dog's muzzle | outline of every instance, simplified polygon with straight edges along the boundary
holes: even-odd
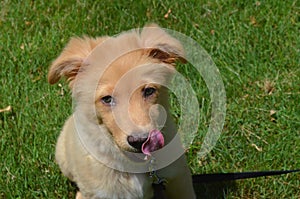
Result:
[[[164,145],[164,139],[163,135],[159,130],[155,129],[146,134],[134,135],[127,136],[127,140],[129,144],[129,145],[136,149],[140,152],[144,153],[146,155],[151,155],[151,152],[155,151],[163,147]]]
[[[142,151],[142,147],[143,143],[147,140],[148,136],[148,134],[143,134],[141,135],[130,135],[127,137],[127,141],[129,145],[133,147],[133,148],[138,150],[140,152]]]

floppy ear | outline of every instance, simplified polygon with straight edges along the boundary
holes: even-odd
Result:
[[[165,32],[165,31],[155,24],[152,24],[145,26],[141,33],[141,38],[143,47],[147,49],[148,55],[165,63],[170,64],[175,64],[176,61],[179,61],[183,63],[186,63],[185,55],[183,47],[180,42]]]
[[[182,56],[181,56],[178,54],[171,52],[164,51],[158,48],[153,48],[155,49],[150,49],[148,53],[149,53],[149,56],[159,60],[163,62],[168,64],[172,64],[172,65],[176,63],[176,61],[178,61],[182,63],[187,63],[187,60]]]
[[[48,81],[51,85],[52,84],[56,83],[62,76],[66,77],[69,82],[70,87],[72,87],[72,83],[79,71],[84,61],[90,53],[95,47],[106,39],[106,38],[107,37],[94,39],[86,37],[82,37],[84,38],[72,38],[64,49],[60,55],[52,64],[49,70],[48,77]]]

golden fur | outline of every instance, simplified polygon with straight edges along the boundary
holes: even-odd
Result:
[[[155,25],[151,25],[140,32],[136,31],[127,32],[113,38],[103,37],[92,39],[88,37],[80,38],[72,38],[61,54],[53,63],[49,71],[48,79],[51,84],[56,83],[63,76],[67,78],[75,103],[75,110],[73,115],[67,120],[59,137],[56,148],[56,160],[63,174],[78,185],[80,192],[77,193],[77,198],[126,198],[130,199],[139,198],[153,198],[152,181],[147,172],[142,173],[126,171],[125,165],[127,160],[122,155],[122,151],[137,152],[127,141],[127,137],[132,134],[146,133],[155,128],[162,128],[166,144],[170,143],[175,135],[176,129],[168,111],[168,94],[166,86],[175,69],[173,65],[178,61],[184,62],[184,54],[180,43]],[[166,194],[173,199],[195,198],[190,174],[184,154],[178,159],[167,166],[158,170],[158,175],[167,179]],[[146,97],[143,92],[148,88],[154,88],[156,92]],[[167,116],[163,128],[159,120],[163,112]],[[106,96],[113,96],[115,101],[107,100]],[[159,104],[166,110],[164,111],[155,104]],[[179,141],[177,148],[181,148]]]

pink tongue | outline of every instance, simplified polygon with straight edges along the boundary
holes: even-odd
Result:
[[[150,156],[151,154],[151,152],[155,151],[163,147],[164,145],[164,138],[162,134],[159,130],[152,130],[149,134],[147,140],[144,142],[142,146],[142,150],[143,154]]]

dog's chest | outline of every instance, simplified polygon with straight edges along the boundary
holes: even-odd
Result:
[[[110,178],[111,180],[106,183],[105,187],[102,187],[96,191],[96,194],[91,198],[105,198],[118,199],[122,198],[135,199],[149,199],[153,197],[153,190],[151,184],[152,182],[150,178],[144,174],[122,174],[120,175],[116,175],[112,177],[114,178]]]

